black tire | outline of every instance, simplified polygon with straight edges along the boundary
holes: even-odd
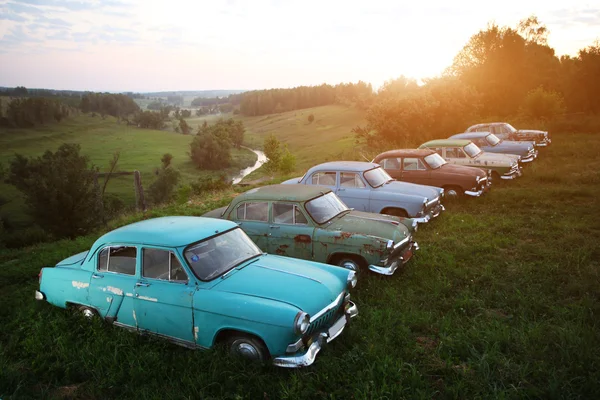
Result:
[[[448,200],[457,200],[463,197],[464,197],[464,192],[461,187],[455,186],[445,186],[444,188],[445,198]]]
[[[237,333],[230,336],[229,337],[226,342],[227,348],[230,354],[235,357],[239,357],[254,362],[264,362],[268,360],[269,356],[269,352],[263,341],[249,334]]]
[[[408,218],[408,215],[406,211],[402,209],[396,208],[386,208],[380,213],[397,217]]]

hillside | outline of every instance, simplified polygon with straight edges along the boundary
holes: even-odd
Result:
[[[71,255],[88,249],[101,232],[83,237],[0,253],[0,390],[1,398],[267,398],[271,399],[358,398],[595,398],[600,390],[600,340],[597,317],[600,312],[600,299],[598,295],[600,226],[596,211],[600,205],[600,134],[554,134],[552,147],[542,150],[539,159],[526,169],[523,178],[493,186],[492,191],[482,198],[447,204],[447,210],[437,219],[421,227],[415,235],[421,249],[405,268],[389,278],[362,272],[352,296],[361,313],[336,340],[328,344],[311,367],[294,371],[253,365],[232,359],[225,350],[193,351],[161,340],[142,336],[99,321],[87,321],[57,307],[33,300],[41,265],[52,265]],[[172,205],[142,214],[132,214],[110,224],[112,228],[141,219],[165,215],[198,215],[228,203],[234,191],[207,194],[186,205]]]
[[[118,167],[119,171],[130,171],[139,170],[142,174],[143,186],[148,188],[154,178],[154,169],[160,166],[160,160],[163,154],[170,153],[174,156],[172,163],[181,173],[181,182],[185,183],[197,180],[201,175],[214,175],[224,172],[233,176],[241,169],[256,162],[256,155],[246,149],[232,150],[233,162],[231,167],[225,171],[202,171],[197,169],[190,160],[188,153],[192,136],[187,136],[167,131],[161,131],[137,128],[118,123],[114,118],[108,117],[104,119],[82,115],[66,120],[62,123],[36,127],[31,129],[0,129],[0,164],[6,165],[16,152],[28,156],[40,156],[47,150],[54,151],[64,142],[81,144],[82,153],[89,156],[91,163],[100,167],[100,171],[106,171],[110,159],[117,150],[121,152]],[[28,223],[28,217],[24,214],[23,203],[17,190],[8,184],[0,183],[0,191],[3,197],[11,201],[0,209],[1,214],[9,216],[11,222],[18,226]],[[132,175],[112,178],[106,192],[116,194],[128,205],[133,204],[135,198]]]

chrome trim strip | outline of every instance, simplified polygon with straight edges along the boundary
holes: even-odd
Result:
[[[254,265],[257,267],[265,269],[271,270],[301,277],[317,282],[322,284],[322,282],[316,279],[309,276],[300,274],[293,272],[278,269],[261,265]]]
[[[345,296],[345,291],[344,291],[339,294],[335,300],[310,318],[309,322],[312,323],[324,314],[337,306],[340,302],[342,297]]]
[[[408,241],[411,240],[411,235],[408,235],[407,237],[396,244],[396,245],[392,248],[397,249]]]

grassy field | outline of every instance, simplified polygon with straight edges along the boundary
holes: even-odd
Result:
[[[121,151],[118,170],[123,171],[139,170],[142,174],[142,179],[145,189],[153,182],[155,169],[161,165],[160,159],[164,153],[171,153],[174,157],[172,163],[181,173],[181,183],[196,181],[200,175],[219,174],[224,171],[212,172],[198,170],[192,163],[188,154],[192,137],[165,131],[141,129],[117,123],[115,119],[108,117],[104,120],[99,117],[80,116],[61,123],[28,129],[20,129],[0,130],[0,163],[6,165],[16,152],[28,156],[39,156],[47,150],[54,151],[64,142],[81,144],[82,153],[88,156],[92,163],[100,167],[101,171],[107,171],[108,163],[114,152]],[[0,183],[0,193],[11,201],[0,209],[3,215],[8,215],[11,222],[17,226],[27,224],[29,220],[23,209],[23,200],[17,190],[9,185]],[[116,194],[128,205],[134,204],[133,176],[124,176],[111,179],[106,192]],[[256,155],[245,149],[232,149],[233,165],[224,172],[232,176],[242,169],[256,161]]]
[[[41,265],[52,265],[68,255],[88,249],[97,235],[1,253],[0,263],[0,398],[150,398],[161,399],[202,398],[260,399],[483,398],[596,398],[600,390],[600,271],[600,217],[600,134],[554,134],[552,147],[541,151],[540,159],[526,169],[523,179],[498,185],[485,197],[447,205],[447,212],[417,231],[416,237],[422,249],[404,270],[389,278],[363,273],[353,297],[361,313],[343,334],[324,349],[311,368],[290,371],[267,366],[250,365],[227,357],[223,350],[193,351],[155,339],[136,335],[99,321],[89,322],[60,309],[32,299]],[[198,215],[229,201],[232,191],[196,199],[195,204],[154,210],[145,216],[183,214]],[[135,214],[114,224],[130,222],[144,217]],[[331,148],[318,154],[335,154],[336,149]],[[316,153],[310,162],[320,161]]]

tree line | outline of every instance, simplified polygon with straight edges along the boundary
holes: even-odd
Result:
[[[366,115],[367,125],[353,128],[358,140],[373,146],[388,143],[404,146],[416,145],[432,138],[447,137],[452,134],[462,132],[469,126],[478,122],[493,120],[505,120],[533,124],[533,129],[576,130],[600,130],[600,99],[597,94],[600,89],[600,43],[595,43],[580,50],[575,57],[566,56],[556,57],[555,50],[547,45],[548,30],[534,15],[523,20],[515,27],[503,27],[493,24],[475,34],[455,57],[451,66],[439,77],[427,79],[422,83],[403,77],[386,82],[378,91]]]
[[[77,112],[75,108],[65,104],[62,100],[40,97],[32,98],[16,98],[11,100],[5,107],[3,102],[0,99],[0,127],[13,128],[28,128],[37,125],[42,125],[49,122],[59,122],[65,118]]]

